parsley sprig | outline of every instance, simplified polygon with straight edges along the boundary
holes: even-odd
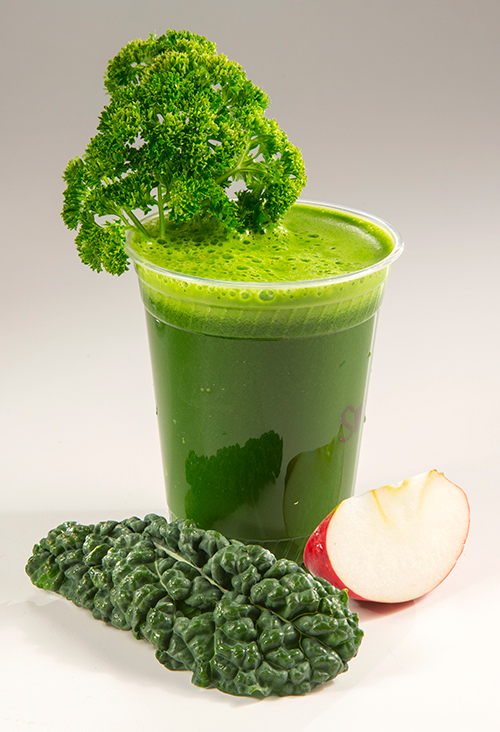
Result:
[[[70,160],[64,174],[66,185],[62,215],[67,228],[77,231],[76,244],[82,261],[94,270],[120,274],[129,267],[124,245],[127,230],[163,243],[171,226],[200,230],[215,223],[229,230],[259,232],[276,223],[297,198],[306,180],[301,153],[291,143],[275,121],[264,116],[269,100],[265,93],[248,79],[242,67],[216,51],[215,43],[187,31],[168,31],[165,35],[130,42],[108,63],[104,85],[111,99],[101,114],[96,134],[90,141],[83,156]],[[153,236],[140,221],[151,211],[158,213],[158,232]],[[237,181],[239,189],[232,196],[230,188]]]

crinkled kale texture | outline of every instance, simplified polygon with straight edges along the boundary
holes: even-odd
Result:
[[[68,521],[54,529],[36,545],[25,569],[36,587],[59,593],[77,605],[89,609],[95,617],[148,641],[156,648],[156,658],[170,670],[191,670],[193,684],[202,687],[214,687],[225,693],[259,698],[303,694],[332,679],[347,669],[347,662],[356,655],[363,633],[359,628],[357,615],[348,610],[346,593],[311,575],[292,561],[277,558],[264,548],[227,539],[217,532],[201,530],[191,521],[168,521],[162,517],[150,513],[143,520],[135,517],[120,522],[106,521],[90,526]]]

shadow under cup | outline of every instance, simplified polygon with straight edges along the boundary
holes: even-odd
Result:
[[[233,282],[205,279],[169,271],[147,261],[127,245],[127,252],[134,261],[146,314],[168,506],[169,518],[189,518],[205,529],[215,529],[230,538],[263,545],[278,556],[300,561],[306,540],[321,521],[343,499],[353,494],[371,363],[376,320],[391,263],[400,255],[403,246],[399,234],[383,221],[362,213],[320,204],[309,204],[351,215],[380,227],[393,242],[392,252],[380,262],[357,272],[321,280],[280,283]]]

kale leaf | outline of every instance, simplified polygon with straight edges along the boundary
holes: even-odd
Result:
[[[89,609],[94,617],[149,641],[156,649],[157,660],[171,670],[191,670],[193,683],[201,687],[214,687],[225,693],[261,698],[271,695],[301,695],[347,670],[347,662],[356,655],[363,635],[356,615],[348,609],[346,592],[335,589],[326,581],[313,576],[293,562],[277,558],[264,548],[227,539],[216,531],[198,529],[194,522],[177,520],[169,523],[162,517],[150,513],[142,520],[136,517],[119,522],[107,521],[88,526],[69,521],[54,529],[36,545],[25,569],[36,587],[56,592],[79,606]]]

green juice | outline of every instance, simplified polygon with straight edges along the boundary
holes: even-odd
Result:
[[[133,240],[128,250],[135,262],[146,312],[168,504],[171,516],[194,519],[202,528],[213,528],[233,538],[262,544],[278,555],[300,560],[305,541],[324,517],[341,501],[353,492],[371,363],[375,324],[390,263],[397,257],[402,245],[396,232],[379,220],[352,212],[314,204],[297,203],[278,226],[264,235],[225,237],[216,231],[188,235],[173,227],[165,244]]]

